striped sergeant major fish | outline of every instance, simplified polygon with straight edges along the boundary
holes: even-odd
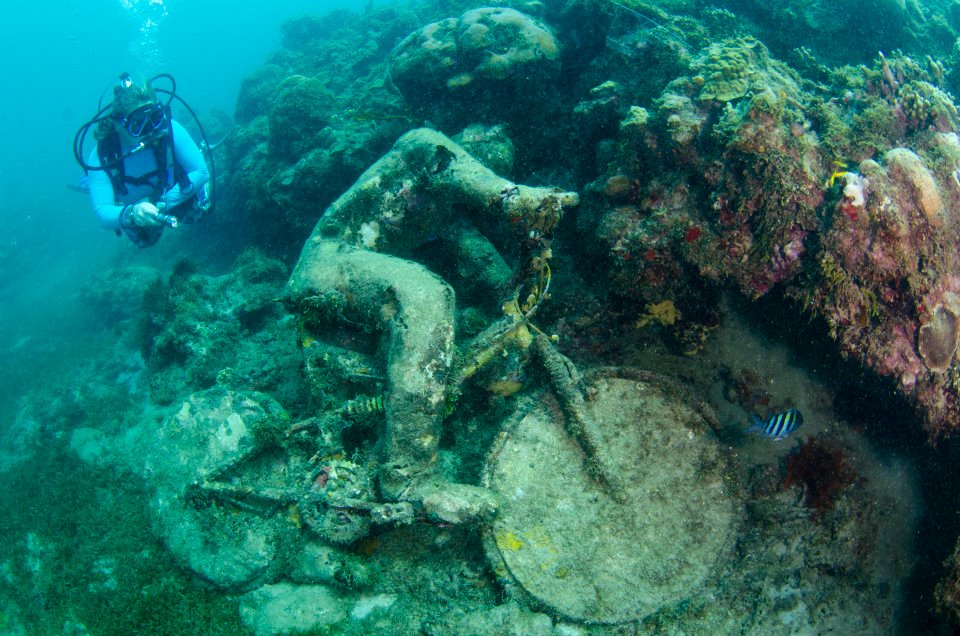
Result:
[[[749,432],[754,432],[760,435],[777,441],[783,439],[802,425],[803,421],[803,417],[799,410],[795,408],[789,409],[772,415],[765,421],[761,420],[758,416],[754,415],[752,425],[746,430]]]

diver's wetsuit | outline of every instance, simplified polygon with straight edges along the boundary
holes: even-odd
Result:
[[[209,172],[201,151],[183,126],[171,120],[175,156],[193,186],[185,196],[174,179],[171,166],[167,171],[167,185],[165,198],[167,214],[177,214],[171,209],[190,200],[209,179]],[[149,199],[154,189],[151,184],[135,185],[127,183],[127,195],[117,196],[107,172],[102,170],[91,170],[88,177],[89,194],[94,208],[101,223],[106,229],[121,230],[120,215],[125,205]],[[157,169],[155,154],[148,147],[124,159],[124,172],[127,177],[139,177]],[[96,146],[87,160],[91,166],[101,166]],[[156,239],[163,226],[156,228]],[[130,236],[136,243],[138,238]]]

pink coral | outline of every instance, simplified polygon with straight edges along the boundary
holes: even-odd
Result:
[[[788,277],[794,272],[799,260],[805,254],[804,241],[809,233],[801,230],[793,230],[789,232],[787,242],[782,245],[775,246],[770,257],[770,261],[765,271],[766,277],[771,284],[781,281]]]
[[[897,322],[889,331],[889,336],[885,341],[882,349],[882,353],[875,365],[875,370],[881,375],[898,377],[902,388],[908,392],[913,389],[919,376],[925,372],[924,365],[915,352],[914,344],[916,336],[916,326]]]
[[[897,248],[884,241],[875,239],[871,241],[867,254],[870,266],[875,270],[881,272],[886,276],[890,276],[895,274],[899,268],[899,262],[895,253]]]

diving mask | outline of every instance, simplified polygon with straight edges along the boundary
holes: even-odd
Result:
[[[144,132],[150,133],[163,126],[166,120],[166,116],[164,110],[160,104],[152,103],[136,108],[120,120],[120,124],[132,138],[139,138]]]

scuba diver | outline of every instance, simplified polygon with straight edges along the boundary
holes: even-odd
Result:
[[[181,222],[190,223],[197,221],[210,209],[208,186],[212,173],[201,150],[181,124],[172,119],[170,105],[176,97],[196,120],[196,115],[176,94],[176,83],[170,75],[158,75],[143,84],[136,84],[128,73],[123,73],[113,91],[113,100],[78,130],[74,142],[74,156],[86,173],[85,182],[93,207],[102,225],[118,234],[124,233],[139,247],[150,247],[158,241],[165,227],[176,228]],[[85,158],[83,144],[87,132],[95,126],[96,146]],[[167,79],[171,85],[170,90],[153,86],[158,79]],[[196,121],[204,141],[202,146],[212,161],[202,128]],[[165,103],[157,95],[169,95]]]

